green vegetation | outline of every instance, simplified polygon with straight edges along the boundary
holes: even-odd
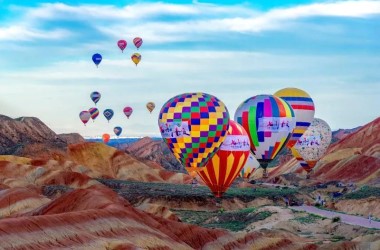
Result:
[[[245,227],[254,222],[266,219],[272,215],[272,213],[268,211],[257,212],[255,213],[256,208],[246,208],[241,210],[224,212],[216,211],[202,211],[180,210],[173,210],[181,219],[184,222],[197,225],[204,227],[211,228],[219,228],[226,229],[232,231],[239,231],[244,229]]]
[[[343,236],[334,235],[331,239],[332,242],[336,242],[341,241],[347,239]]]
[[[333,217],[332,220],[333,223],[338,222],[342,221],[341,220],[341,219],[338,215],[337,217]]]
[[[322,217],[317,215],[312,214],[308,214],[308,215],[301,217],[297,217],[294,219],[293,220],[297,221],[303,224],[310,224],[315,223],[319,220],[324,220],[325,218],[326,217]]]
[[[376,187],[364,186],[362,187],[356,191],[345,195],[343,198],[348,199],[362,199],[370,197],[376,197],[380,198],[380,187]]]

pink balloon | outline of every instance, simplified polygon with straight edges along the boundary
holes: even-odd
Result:
[[[127,46],[127,41],[123,40],[119,40],[117,43],[118,47],[121,49],[122,53],[123,51]]]
[[[133,110],[131,107],[128,106],[124,108],[123,110],[124,114],[127,116],[128,120],[131,114],[132,114]]]
[[[138,37],[137,37],[133,39],[133,42],[137,49],[140,49],[138,48],[142,45],[143,41],[142,38]]]

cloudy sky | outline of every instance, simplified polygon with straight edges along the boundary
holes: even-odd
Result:
[[[333,129],[356,127],[367,123],[380,116],[380,1],[351,1],[263,0],[252,3],[245,1],[188,1],[182,0],[166,2],[140,1],[119,1],[97,0],[52,2],[19,0],[0,0],[0,113],[14,118],[22,116],[36,116],[58,133],[78,132],[85,136],[96,136],[106,132],[113,134],[113,126],[123,126],[123,136],[159,135],[157,123],[158,113],[164,102],[173,96],[186,92],[204,92],[215,95],[226,104],[232,117],[239,104],[249,97],[260,94],[273,94],[276,90],[286,87],[297,87],[306,91],[313,97],[316,107],[316,117],[326,120]],[[101,112],[107,108],[114,109],[115,115],[109,124],[102,115],[85,127],[79,119],[79,112],[94,106],[89,96],[95,90],[101,92],[102,97],[98,105]],[[137,51],[132,42],[137,35],[145,40],[139,51],[143,57],[137,68],[129,57]],[[94,53],[102,54],[103,60],[97,69],[90,58]],[[127,39],[128,45],[123,54],[116,45],[119,39]],[[122,111],[127,104],[135,109],[128,121]],[[149,101],[156,102],[156,108],[151,115],[144,106]]]

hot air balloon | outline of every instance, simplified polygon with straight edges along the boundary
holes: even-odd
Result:
[[[101,94],[99,92],[95,91],[91,93],[90,97],[95,104],[95,106],[100,99],[101,97]]]
[[[99,114],[99,110],[97,108],[93,107],[94,108],[90,108],[89,111],[91,115],[92,120],[95,121],[95,120],[98,116]]]
[[[115,127],[114,130],[114,132],[116,136],[120,136],[120,135],[122,132],[122,128],[118,126],[119,127]]]
[[[227,190],[238,175],[245,164],[250,153],[250,146],[248,134],[243,127],[234,121],[230,120],[227,134],[225,139],[220,148],[208,162],[205,168],[198,171],[198,174],[217,198],[220,198]]]
[[[297,141],[296,145],[291,149],[293,154],[299,162],[302,168],[308,173],[306,178],[310,178],[310,173],[318,161],[323,157],[327,150],[327,149],[331,142],[332,136],[331,128],[329,126],[324,120],[318,118],[314,118],[311,124],[301,137]]]
[[[248,180],[255,171],[257,169],[260,167],[260,164],[256,159],[252,153],[251,152],[247,160],[239,175],[239,177],[243,178]]]
[[[91,115],[89,111],[81,111],[79,115],[79,116],[81,120],[84,124],[85,126],[86,124],[89,120],[91,117]]]
[[[211,95],[204,93],[185,93],[174,97],[167,101],[161,109],[159,116],[158,123],[162,137],[171,151],[180,163],[185,167],[188,172],[196,171],[206,166],[208,161],[217,151],[224,140],[228,129],[229,114],[227,109],[223,103],[217,98]]]
[[[119,40],[117,43],[118,46],[122,52],[123,54],[123,50],[127,47],[127,41],[123,40]]]
[[[287,148],[292,148],[296,143],[297,141],[307,129],[312,121],[314,117],[315,109],[313,101],[309,94],[304,91],[300,89],[294,88],[285,88],[276,92],[274,95],[275,96],[279,97],[288,102],[293,109],[295,113],[295,118],[296,122],[295,127],[292,132],[292,135],[287,144]]]
[[[150,113],[154,110],[155,106],[156,105],[152,102],[148,102],[146,105],[146,107]]]
[[[97,66],[101,63],[102,59],[102,56],[99,54],[97,53],[93,55],[92,58],[93,61],[97,67],[99,67]]]
[[[133,39],[133,42],[137,49],[139,49],[143,42],[142,38],[138,37],[137,37]]]
[[[137,65],[141,60],[141,55],[138,53],[134,53],[131,57],[132,61],[136,64],[137,67]]]
[[[126,106],[123,110],[124,114],[127,116],[128,120],[129,118],[133,112],[133,111],[132,107],[127,106],[127,108]]]
[[[110,135],[107,133],[106,133],[102,135],[102,139],[105,144],[107,144],[110,140]]]
[[[112,118],[114,114],[114,113],[112,109],[107,109],[105,110],[104,110],[103,114],[108,121],[109,122]]]
[[[290,137],[295,125],[295,115],[293,110],[287,102],[280,98],[270,95],[257,95],[246,100],[239,106],[235,114],[235,120],[245,128],[250,138],[251,146],[251,150],[260,164],[264,168],[263,177],[267,178],[267,173],[266,169],[269,162],[275,158],[278,153],[287,142]]]

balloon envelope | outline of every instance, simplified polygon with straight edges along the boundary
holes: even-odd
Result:
[[[110,135],[106,133],[102,135],[102,139],[105,144],[107,144],[110,140]]]
[[[89,110],[92,120],[94,120],[98,117],[99,113],[99,110],[97,108],[93,107],[94,108],[90,108]]]
[[[227,190],[238,175],[245,164],[250,153],[250,147],[248,134],[243,127],[234,121],[230,119],[227,135],[220,148],[208,162],[205,168],[199,171],[198,174],[216,197],[221,197]]]
[[[146,107],[150,113],[154,110],[155,106],[156,105],[152,102],[148,102],[146,105]]]
[[[123,110],[124,114],[128,117],[126,118],[129,118],[133,112],[133,108],[128,106],[124,108]]]
[[[108,121],[111,120],[114,114],[113,110],[111,109],[108,109],[104,110],[103,114]]]
[[[95,91],[91,93],[90,97],[95,104],[97,104],[97,103],[100,99],[101,98],[101,94],[99,92]]]
[[[122,128],[118,126],[119,127],[115,127],[114,130],[114,132],[116,136],[120,136],[120,135],[122,132]]]
[[[293,109],[295,114],[295,120],[296,122],[295,127],[292,132],[292,135],[287,144],[287,148],[292,148],[296,143],[297,141],[307,129],[312,121],[314,117],[315,110],[314,103],[312,99],[309,94],[304,91],[300,89],[294,88],[285,88],[276,92],[274,95],[275,96],[279,97],[288,102]]]
[[[90,120],[91,116],[90,112],[88,111],[81,111],[79,115],[80,118],[83,123],[85,124]]]
[[[119,40],[117,43],[118,46],[122,52],[123,52],[123,51],[127,46],[127,41],[123,40]]]
[[[93,55],[92,58],[93,61],[97,67],[99,67],[97,66],[101,63],[102,59],[102,56],[99,54],[97,53]]]
[[[264,169],[264,175],[266,174],[265,170],[268,163],[275,158],[278,153],[286,143],[290,137],[295,125],[295,118],[294,111],[288,103],[280,98],[270,95],[257,95],[246,100],[239,106],[235,114],[235,120],[245,128],[250,138],[251,146],[251,150]]]
[[[134,53],[131,57],[132,61],[136,64],[137,67],[137,65],[141,60],[141,55],[138,53]]]
[[[239,177],[246,178],[244,179],[249,179],[253,173],[254,173],[256,169],[260,167],[260,164],[256,159],[252,153],[251,152],[246,162],[239,175]]]
[[[330,126],[323,120],[318,118],[314,118],[311,124],[302,136],[298,140],[296,144],[292,149],[292,153],[296,158],[299,162],[301,166],[305,171],[310,172],[316,164],[325,154],[331,142],[332,138],[332,134]]]
[[[227,109],[223,103],[217,98],[211,95],[204,93],[185,93],[174,97],[167,101],[161,109],[159,116],[158,123],[162,137],[171,151],[177,159],[189,172],[198,170],[205,166],[210,158],[215,154],[224,140],[228,129],[229,114]]]
[[[141,46],[143,42],[142,38],[138,37],[137,37],[133,39],[133,42],[137,49],[141,47],[139,46]]]

